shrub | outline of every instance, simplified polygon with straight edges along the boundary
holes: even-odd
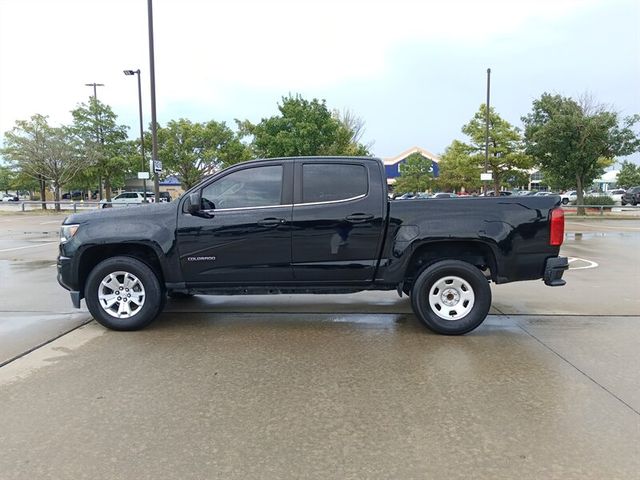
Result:
[[[610,196],[606,195],[598,196],[600,195],[594,195],[590,196],[584,196],[584,205],[591,206],[614,206],[615,202]]]

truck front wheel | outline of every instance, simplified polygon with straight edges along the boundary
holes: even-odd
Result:
[[[488,314],[491,303],[491,291],[487,280],[482,272],[476,267],[466,262],[455,260],[445,260],[433,264],[422,271],[414,283],[412,290],[411,301],[414,313],[425,325],[436,333],[450,335],[458,335],[467,333],[478,327],[484,320]]]
[[[148,265],[132,257],[118,256],[100,262],[89,274],[85,287],[85,298],[89,311],[96,320],[105,327],[115,330],[137,330],[143,328],[153,321],[162,310],[166,298],[157,276]]]

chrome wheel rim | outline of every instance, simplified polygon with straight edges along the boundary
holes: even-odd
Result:
[[[447,276],[437,280],[431,287],[428,296],[431,309],[437,316],[445,320],[453,321],[463,319],[472,309],[475,302],[475,294],[469,282],[457,276]]]
[[[111,316],[120,319],[126,319],[135,316],[142,308],[146,298],[144,286],[138,277],[129,272],[121,271],[117,271],[109,274],[102,280],[98,288],[98,295],[99,303],[102,309]]]

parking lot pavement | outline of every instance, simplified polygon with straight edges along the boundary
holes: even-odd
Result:
[[[184,314],[179,322],[168,314],[146,331],[131,333],[108,332],[92,323],[0,369],[0,441],[2,478],[181,478],[261,479],[278,478],[342,479],[347,478],[556,478],[571,479],[636,478],[640,467],[640,420],[635,399],[616,387],[617,379],[600,384],[596,362],[581,358],[580,346],[622,341],[622,354],[632,354],[624,374],[637,376],[638,352],[630,346],[640,334],[640,320],[589,318],[558,331],[550,319],[528,318],[521,329],[519,320],[495,316],[472,335],[451,338],[429,334],[410,315]]]
[[[640,294],[638,290],[640,221],[569,221],[562,254],[572,257],[565,288],[550,288],[537,281],[494,286],[494,315],[470,335],[455,338],[432,335],[418,324],[406,299],[393,292],[364,292],[352,295],[198,297],[184,301],[169,300],[165,314],[147,330],[133,333],[108,332],[94,322],[80,327],[90,315],[72,308],[66,293],[55,281],[57,229],[62,216],[0,218],[0,361],[73,331],[0,368],[0,478],[7,478],[407,478],[636,478],[640,465],[640,356],[636,347],[640,332]]]
[[[57,284],[55,266],[57,253],[59,227],[65,215],[48,214],[44,215],[0,215],[0,365],[88,321],[90,317],[86,309],[75,310],[70,303],[68,294]]]

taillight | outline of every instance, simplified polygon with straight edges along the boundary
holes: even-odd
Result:
[[[548,243],[552,246],[561,246],[563,242],[564,236],[564,211],[560,208],[556,208],[551,211],[550,238]]]

